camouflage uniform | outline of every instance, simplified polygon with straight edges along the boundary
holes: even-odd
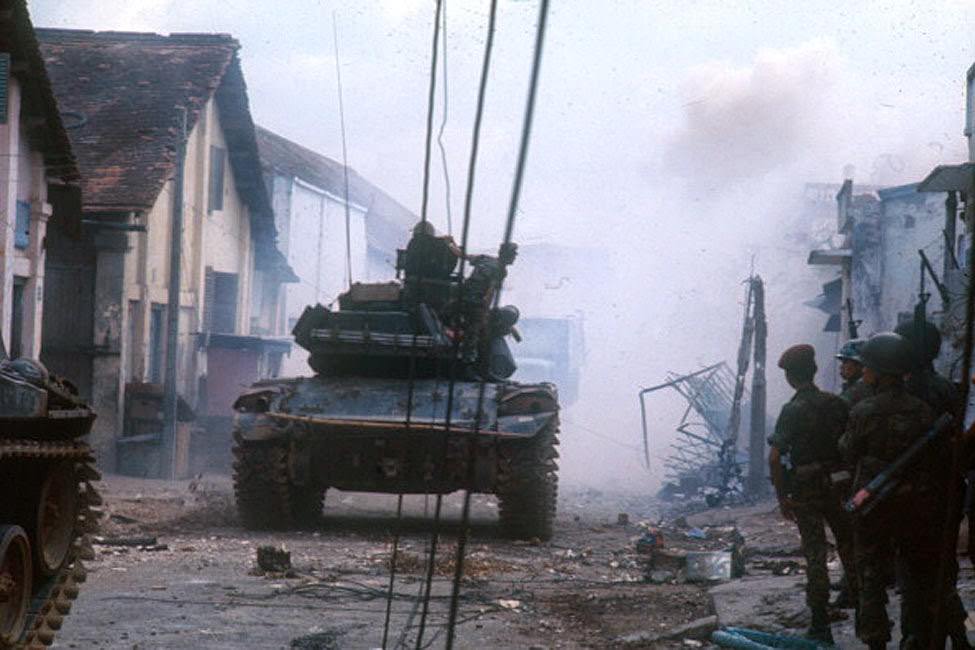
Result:
[[[937,508],[945,483],[936,477],[943,475],[944,453],[942,449],[933,451],[914,468],[899,488],[869,514],[858,521],[856,528],[856,560],[861,582],[858,633],[859,638],[869,644],[886,643],[890,638],[889,619],[886,612],[886,589],[892,550],[896,551],[903,565],[902,608],[903,621],[931,620],[930,609],[936,594],[936,571],[930,571],[931,557],[938,558],[944,519]],[[855,488],[861,488],[893,461],[930,427],[933,419],[928,404],[909,394],[900,383],[877,390],[875,395],[860,402],[852,409],[845,433],[838,445],[851,464],[856,466]],[[916,629],[911,632],[913,639],[901,647],[927,648],[928,630]]]
[[[923,401],[931,408],[933,419],[945,413],[957,416],[961,399],[954,385],[947,379],[936,373],[929,364],[913,372],[905,385],[907,392]],[[958,635],[964,635],[964,622],[968,617],[955,585],[959,570],[957,558],[953,555],[948,558],[949,563],[946,589],[950,590],[947,600],[949,632],[952,626]],[[954,525],[959,527],[965,514],[965,501],[963,497],[965,486],[963,477],[955,477],[953,481],[947,481],[940,472],[936,483],[931,489],[943,490],[943,496],[934,509],[938,517],[943,521],[946,515],[947,492],[953,489],[958,491],[955,501],[956,507],[953,517]],[[902,619],[902,636],[907,637],[924,621],[917,623],[910,617],[915,608],[911,608]],[[927,570],[934,576],[939,570],[940,549],[927,559]],[[944,468],[950,467],[950,459],[947,459]]]
[[[827,566],[828,543],[824,524],[828,524],[835,538],[839,555],[847,576],[855,577],[852,531],[848,515],[842,508],[840,496],[831,484],[830,475],[843,467],[837,444],[847,418],[848,408],[845,402],[835,395],[821,391],[811,383],[799,388],[792,400],[784,405],[768,442],[783,454],[787,454],[793,467],[788,488],[789,496],[795,504],[795,514],[807,567],[807,603],[815,615],[825,616],[828,604],[830,584]],[[856,580],[848,578],[852,594],[857,592]]]

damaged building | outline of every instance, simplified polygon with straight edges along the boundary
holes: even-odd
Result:
[[[277,325],[276,293],[295,277],[275,247],[276,232],[270,199],[263,178],[236,40],[227,35],[143,34],[46,29],[38,31],[44,58],[61,110],[78,116],[79,124],[70,133],[82,176],[81,231],[56,233],[48,238],[46,303],[65,306],[45,314],[43,357],[53,370],[73,380],[99,414],[91,438],[103,467],[135,474],[156,475],[160,470],[161,425],[158,416],[165,356],[171,225],[175,208],[183,210],[181,282],[177,373],[182,419],[196,418],[198,443],[206,444],[208,415],[223,412],[241,387],[262,376],[274,375],[291,343],[253,333],[253,323]],[[184,113],[187,133],[183,205],[174,206],[172,185]],[[271,296],[255,303],[253,295]]]

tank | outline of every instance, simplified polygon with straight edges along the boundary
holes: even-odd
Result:
[[[94,558],[89,537],[97,528],[100,498],[92,483],[99,479],[92,451],[83,438],[89,432],[95,416],[70,384],[50,375],[41,363],[25,359],[10,361],[3,352],[0,362],[0,495],[0,596],[0,648],[43,648],[51,644],[87,576],[83,561]]]
[[[395,282],[355,285],[339,298],[337,310],[318,305],[307,307],[293,330],[296,342],[308,351],[314,377],[262,380],[235,401],[234,483],[239,516],[246,528],[282,530],[310,526],[320,518],[327,489],[403,494],[444,494],[462,489],[498,496],[500,526],[509,537],[548,539],[552,533],[557,493],[558,395],[552,383],[523,384],[509,380],[516,368],[505,338],[518,337],[516,308],[491,306],[516,249],[504,246],[497,257],[470,256],[470,274],[456,268],[461,255],[448,237],[440,237],[420,225],[405,250],[399,252]]]

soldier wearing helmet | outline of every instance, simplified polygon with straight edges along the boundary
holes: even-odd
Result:
[[[871,394],[871,390],[862,380],[863,365],[860,355],[860,349],[865,341],[861,339],[851,339],[843,344],[839,351],[834,357],[840,361],[839,373],[843,381],[840,396],[850,407]]]
[[[960,395],[953,384],[934,370],[933,362],[940,353],[942,338],[937,326],[925,319],[917,318],[900,323],[894,331],[910,342],[913,350],[913,360],[905,384],[907,391],[925,402],[931,408],[933,417],[937,418],[946,413],[958,418],[962,407]],[[954,648],[970,648],[965,629],[967,614],[955,587],[959,568],[956,558],[952,557],[950,567],[952,591],[949,597],[949,631]],[[975,541],[972,536],[975,531],[975,501],[971,480],[966,487],[964,477],[958,476],[944,485],[946,489],[954,489],[966,494],[964,498],[954,499],[959,508],[953,513],[955,525],[960,525],[963,517],[968,514],[969,542],[968,555],[975,556]],[[913,623],[909,618],[904,624],[909,630]],[[942,503],[947,504],[948,498],[943,498]]]
[[[857,522],[856,560],[861,579],[858,636],[872,649],[885,648],[891,636],[886,607],[886,586],[894,548],[903,567],[902,602],[902,648],[928,648],[931,640],[930,622],[934,617],[930,609],[937,599],[937,563],[943,526],[943,512],[938,506],[944,487],[938,488],[937,476],[943,474],[943,450],[936,450],[911,470],[898,490]],[[892,332],[881,332],[869,338],[861,348],[860,354],[864,367],[863,379],[876,393],[854,405],[839,447],[855,470],[854,489],[862,487],[883,470],[927,431],[933,421],[931,410],[926,403],[907,391],[903,378],[911,370],[914,358],[912,346],[904,337]]]
[[[790,347],[782,355],[778,364],[785,372],[786,380],[796,391],[794,397],[784,405],[769,440],[769,465],[772,479],[783,516],[797,524],[807,565],[807,602],[812,612],[812,621],[806,636],[820,642],[833,643],[828,614],[829,580],[827,565],[828,546],[825,529],[826,524],[832,530],[851,591],[855,595],[857,586],[853,549],[853,536],[848,516],[841,506],[841,496],[832,483],[841,478],[843,467],[837,443],[843,431],[848,412],[848,405],[836,395],[819,390],[813,382],[817,370],[813,346],[803,344]],[[784,458],[791,464],[791,471],[785,472]]]

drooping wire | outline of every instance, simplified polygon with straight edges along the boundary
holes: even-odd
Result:
[[[491,0],[475,117],[472,132],[472,139],[465,194],[459,275],[462,283],[466,266],[472,210],[473,195],[480,136],[495,32],[497,7],[497,0]],[[442,507],[442,495],[438,494],[435,502],[433,530],[431,537],[431,551],[429,555],[425,581],[424,599],[415,648],[421,648],[429,607]],[[459,339],[455,344],[455,351],[452,361],[451,382],[448,394],[448,421],[445,436],[450,434],[452,405],[457,372],[456,364],[459,351]],[[484,383],[482,379],[478,400],[475,422],[475,427],[479,427],[483,402]]]
[[[421,221],[426,223],[429,193],[432,133],[440,35],[441,17],[445,0],[437,0],[434,21],[430,70],[430,83],[427,108],[425,149],[421,206]],[[387,647],[391,614],[391,608],[394,591],[398,550],[402,528],[402,508],[404,496],[401,491],[397,498],[397,512],[391,559],[389,585],[383,635],[383,649]],[[415,359],[418,333],[414,332],[413,342],[410,353],[407,409],[405,431],[409,431],[411,425],[415,391]],[[403,643],[423,592],[423,584],[421,584],[413,610],[396,644],[397,648]],[[447,419],[449,423],[449,409]]]
[[[548,12],[548,0],[541,0],[540,4],[533,60],[515,175],[505,231],[504,246],[511,243],[531,134]],[[470,489],[465,489],[457,550],[455,556],[455,569],[452,587],[447,632],[446,649],[453,649],[459,604],[460,585],[463,574],[463,566],[469,532],[471,493]],[[471,437],[470,456],[468,460],[468,471],[471,473],[475,459],[476,437],[479,431],[481,416],[481,406],[484,396],[486,379],[482,378],[480,389],[474,430]],[[503,271],[494,298],[494,309],[499,306],[502,287],[505,276]],[[492,0],[492,20],[496,1]],[[485,61],[484,76],[488,75]],[[482,78],[482,84],[486,84],[486,79]],[[465,213],[465,221],[469,215]]]
[[[443,0],[436,0],[436,4],[434,24],[434,32],[432,42],[432,47],[426,128],[425,149],[421,206],[421,221],[426,222],[428,217],[427,213],[429,196],[431,146],[433,126],[436,85],[441,19]]]
[[[351,240],[351,220],[349,202],[349,172],[347,152],[347,143],[344,116],[344,108],[343,93],[339,52],[338,33],[336,12],[333,11],[332,17],[337,84],[343,163],[344,189],[345,230],[346,250],[346,261],[348,285],[350,289],[353,282]]]
[[[534,116],[538,82],[541,66],[541,61],[548,14],[549,0],[540,0],[538,24],[536,31],[536,38],[528,93],[515,174],[510,201],[504,238],[504,244],[511,244],[515,220],[519,202]],[[496,296],[500,299],[500,291]]]
[[[448,68],[447,13],[446,0],[444,0],[442,12],[442,28],[443,70],[442,83],[443,87],[442,96],[443,100],[442,107],[442,117],[437,137],[437,142],[441,157],[441,161],[445,187],[445,212],[448,236],[453,236],[453,230],[451,196],[451,189],[447,153],[443,138],[448,119]]]

